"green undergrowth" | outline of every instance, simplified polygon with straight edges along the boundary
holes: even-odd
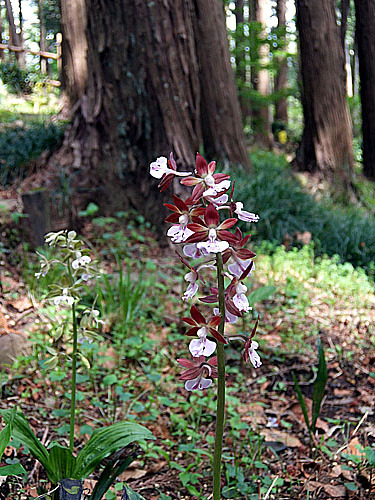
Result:
[[[0,128],[0,185],[7,185],[17,180],[21,180],[28,174],[28,165],[45,151],[54,149],[61,140],[64,132],[65,125],[42,120],[37,120],[33,118],[30,120],[21,120],[12,122],[6,127]]]
[[[254,170],[252,174],[236,169],[233,174],[236,179],[236,188],[235,199],[243,202],[246,209],[254,212],[260,215],[260,220],[256,225],[252,224],[250,230],[256,243],[267,240],[277,245],[284,244],[301,247],[299,239],[304,232],[310,233],[314,246],[315,256],[337,256],[340,261],[364,268],[368,273],[373,274],[374,269],[375,227],[373,216],[362,208],[349,203],[345,206],[324,201],[316,201],[313,196],[303,191],[297,180],[293,177],[290,167],[284,158],[271,153],[257,152],[252,155]],[[369,187],[367,187],[367,198],[370,199]],[[248,229],[244,223],[244,230]]]

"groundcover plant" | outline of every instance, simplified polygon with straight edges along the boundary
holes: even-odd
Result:
[[[244,236],[239,228],[235,228],[238,220],[256,224],[260,216],[244,210],[242,201],[234,201],[235,181],[231,182],[229,174],[215,172],[215,162],[208,163],[198,152],[194,172],[178,172],[176,163],[171,152],[170,158],[160,157],[150,165],[150,174],[160,180],[159,187],[161,191],[166,190],[173,182],[176,177],[181,177],[180,183],[193,189],[185,201],[173,194],[173,204],[168,203],[164,205],[172,212],[165,221],[172,224],[167,233],[172,242],[180,246],[180,251],[176,250],[176,257],[189,269],[184,278],[188,284],[181,300],[188,301],[199,296],[200,305],[191,304],[190,315],[181,319],[189,326],[186,336],[196,337],[188,343],[192,359],[177,359],[178,363],[185,368],[180,377],[185,383],[185,390],[190,391],[209,389],[217,378],[217,404],[215,442],[213,466],[213,500],[221,500],[221,461],[225,408],[225,345],[232,341],[243,341],[243,356],[246,362],[250,361],[256,369],[261,365],[261,359],[257,352],[258,344],[253,338],[257,330],[258,319],[249,335],[227,332],[225,326],[235,322],[251,309],[246,295],[247,287],[243,282],[254,269],[254,253],[245,247],[251,235]],[[209,286],[210,294],[199,295],[200,285]],[[215,275],[215,282],[207,283]]]

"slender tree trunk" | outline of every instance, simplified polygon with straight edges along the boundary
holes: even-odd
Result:
[[[18,0],[19,10],[19,30],[20,28],[19,39],[20,47],[24,47],[23,25],[23,15],[22,4],[22,0]],[[26,57],[25,52],[21,52],[19,62],[21,66],[25,66],[26,64]]]
[[[68,0],[63,0],[61,5],[65,56],[63,68],[65,93],[75,108],[72,124],[65,137],[63,148],[58,154],[75,172],[74,179],[81,192],[86,191],[86,199],[90,198],[110,210],[123,209],[133,206],[159,225],[165,214],[158,208],[164,196],[159,194],[154,181],[148,174],[148,166],[156,157],[169,155],[172,150],[180,166],[193,168],[197,151],[203,145],[208,156],[248,165],[233,72],[230,65],[222,8],[218,0],[202,3],[191,0],[177,0],[173,2],[133,0],[88,0],[80,7],[86,14],[86,30],[81,27],[82,16],[71,13]],[[78,43],[76,36],[86,32],[86,43]],[[203,52],[204,48],[209,51],[210,60]]]
[[[0,39],[2,42],[3,38],[3,17],[2,19],[3,11],[3,7],[1,1],[0,4]],[[2,50],[0,50],[0,61],[4,61],[5,57],[4,51]]]
[[[363,169],[364,175],[370,179],[375,180],[375,4],[374,0],[355,0],[356,16],[356,36],[358,49],[360,84],[360,91],[362,110],[363,157]]]
[[[40,36],[39,41],[40,51],[46,52],[46,31],[45,26],[44,19],[43,0],[38,0],[38,8],[39,26]],[[45,57],[40,57],[40,67],[42,75],[48,73],[48,61]]]
[[[335,6],[335,0],[297,0],[297,23],[299,32],[301,73],[303,86],[302,99],[304,115],[304,130],[302,140],[296,158],[298,164],[301,169],[317,173],[322,177],[333,180],[343,187],[349,187],[353,163],[351,122],[346,99],[344,71],[344,54],[340,38],[339,28],[336,23]]]
[[[15,26],[13,11],[11,1],[9,0],[5,0],[6,11],[9,27],[9,43],[14,46],[21,47],[21,42]],[[21,65],[24,60],[23,53],[19,52],[15,52],[15,56],[18,63]]]
[[[240,94],[239,98],[241,111],[242,115],[243,123],[247,123],[250,117],[250,100],[248,95],[247,66],[247,58],[249,57],[245,50],[241,50],[244,44],[245,36],[243,25],[245,21],[244,14],[244,0],[237,0],[236,3],[235,15],[236,19],[236,30],[237,34],[236,39],[236,45],[239,44],[236,48],[236,72],[237,86],[240,90]]]
[[[286,124],[288,120],[287,107],[287,97],[286,97],[288,81],[288,68],[286,56],[283,56],[278,60],[279,66],[275,80],[275,91],[280,94],[284,94],[283,96],[277,99],[275,106],[275,121],[282,122]],[[278,21],[278,28],[286,30],[286,0],[277,0],[277,5],[276,9]],[[282,39],[285,47],[286,39],[285,34]]]
[[[252,110],[252,115],[254,127],[256,131],[255,142],[266,148],[271,148],[273,144],[273,139],[270,120],[270,111],[269,104],[253,103]],[[270,82],[269,73],[266,67],[269,61],[269,49],[266,43],[260,47],[258,55],[262,69],[256,70],[253,66],[251,78],[254,90],[258,91],[261,96],[267,98],[270,93]],[[265,28],[269,15],[269,7],[268,0],[251,0],[251,20],[259,23]],[[266,36],[264,31],[263,36]]]
[[[202,97],[201,104],[202,130],[205,149],[209,157],[216,157],[247,167],[251,166],[243,134],[241,112],[238,99],[234,73],[230,61],[229,49],[223,10],[218,0],[195,0],[196,10],[196,48],[200,71],[201,91]]]

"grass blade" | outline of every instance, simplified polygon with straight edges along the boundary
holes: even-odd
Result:
[[[321,341],[319,338],[318,343],[318,356],[319,360],[318,365],[318,369],[316,381],[314,385],[313,398],[312,411],[312,415],[311,430],[315,434],[316,424],[320,411],[322,402],[324,395],[328,377],[327,372],[327,367],[325,358],[324,349]]]

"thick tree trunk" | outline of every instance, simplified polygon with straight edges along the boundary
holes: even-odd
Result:
[[[271,128],[269,104],[253,103],[252,112],[253,126],[256,131],[255,138],[255,142],[268,149],[272,147],[273,143],[273,138]],[[257,70],[252,66],[251,79],[254,90],[258,91],[262,96],[267,97],[270,93],[270,80],[269,73],[266,67],[269,61],[269,49],[267,44],[263,44],[260,48],[258,56],[263,69]],[[250,12],[251,14],[251,20],[259,23],[265,28],[269,14],[269,5],[268,0],[251,0]]]
[[[375,180],[375,74],[375,4],[374,0],[355,0],[356,16],[356,35],[358,50],[359,65],[360,85],[360,91],[362,110],[363,155],[363,169],[364,175],[370,179]]]
[[[296,159],[300,168],[337,181],[342,186],[349,187],[353,162],[351,122],[346,99],[344,72],[344,54],[340,38],[339,28],[336,22],[334,0],[297,0],[297,23],[299,32],[300,50],[300,62],[303,87],[302,100],[304,115],[304,130],[302,139]]]
[[[196,151],[202,146],[217,159],[224,158],[248,166],[233,73],[230,67],[223,18],[219,1],[213,0],[208,17],[205,5],[189,0],[177,0],[173,2],[133,0],[86,0],[87,62],[84,58],[85,49],[77,60],[74,56],[76,45],[75,33],[82,32],[78,17],[69,12],[69,0],[62,0],[62,24],[68,52],[64,63],[66,92],[75,108],[72,126],[67,132],[62,151],[66,162],[76,170],[75,181],[94,200],[111,209],[125,209],[130,206],[136,207],[157,224],[162,220],[161,196],[148,172],[148,164],[159,156],[167,156],[171,150],[181,166],[193,168]],[[82,68],[82,78],[78,78],[74,68]],[[211,62],[203,53],[204,48],[210,51]]]
[[[200,75],[202,99],[201,111],[203,139],[205,150],[209,157],[216,157],[248,167],[250,166],[249,157],[244,139],[242,127],[242,120],[234,74],[230,61],[229,51],[223,9],[218,0],[195,0],[197,24],[196,47],[200,71]]]
[[[275,91],[283,96],[278,98],[275,105],[275,121],[287,124],[288,119],[287,108],[287,97],[286,97],[288,81],[288,68],[286,56],[283,56],[279,61],[279,65],[275,80]],[[286,0],[277,0],[277,5],[276,9],[278,21],[278,28],[286,30]],[[285,34],[283,40],[285,46]]]

